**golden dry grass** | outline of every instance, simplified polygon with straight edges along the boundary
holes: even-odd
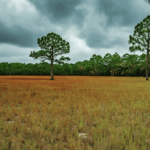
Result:
[[[54,76],[54,80],[50,80],[50,76],[0,76],[0,150],[66,150],[143,150],[148,150],[150,146],[150,81],[146,81],[146,77],[108,77],[74,76]]]

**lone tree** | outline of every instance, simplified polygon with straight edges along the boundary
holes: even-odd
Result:
[[[33,51],[33,53],[31,50],[31,55],[30,53],[29,57],[33,57],[35,59],[39,58],[37,57],[41,57],[43,58],[41,59],[46,58],[40,62],[44,63],[44,60],[51,60],[51,79],[49,80],[54,80],[53,75],[53,62],[57,62],[59,64],[63,64],[65,63],[60,61],[70,60],[70,58],[68,57],[64,57],[62,56],[59,60],[55,59],[54,61],[54,58],[58,55],[60,55],[65,54],[70,52],[70,48],[69,43],[62,39],[59,35],[52,32],[53,33],[48,33],[47,36],[43,36],[40,40],[40,38],[38,38],[38,42],[37,42],[40,47],[46,50],[40,50],[37,52]],[[50,47],[52,48],[49,48]]]
[[[147,49],[147,53],[146,68],[146,80],[150,80],[148,78],[148,68],[149,52],[150,36],[149,37],[150,33],[150,15],[148,15],[144,20],[143,18],[143,22],[141,22],[135,26],[135,28],[133,36],[136,36],[135,38],[130,35],[129,38],[129,43],[128,41],[129,45],[131,43],[134,45],[136,44],[134,43],[138,43],[139,44],[138,46],[133,46],[129,47],[129,51],[132,52],[134,52],[138,50],[143,52],[144,51],[144,47],[142,50],[141,47],[141,46],[145,47]],[[138,33],[138,37],[137,37],[136,33]],[[139,38],[141,34],[141,36],[143,37]],[[148,35],[145,34],[148,33]]]

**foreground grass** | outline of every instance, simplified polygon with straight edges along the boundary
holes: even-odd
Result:
[[[148,150],[150,146],[150,111],[149,107],[150,101],[150,81],[146,81],[146,79],[142,77],[110,77],[66,76],[55,76],[53,80],[49,80],[51,77],[33,76],[0,76],[0,150],[46,150]]]

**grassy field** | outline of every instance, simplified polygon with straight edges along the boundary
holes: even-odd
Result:
[[[0,150],[78,150],[150,150],[150,81],[146,81],[146,77],[107,77],[101,76],[97,77],[85,76],[54,76],[54,80],[50,80],[50,76],[0,76]]]

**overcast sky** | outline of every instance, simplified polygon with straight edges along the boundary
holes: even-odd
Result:
[[[138,51],[134,53],[129,51],[129,47],[133,45],[128,43],[129,35],[133,35],[134,31],[134,27],[150,14],[150,3],[145,0],[0,0],[0,62],[6,62],[10,63],[14,62],[25,63],[25,64],[32,63],[32,64],[39,63],[41,59],[35,60],[28,55],[33,51],[37,51],[41,49],[37,43],[37,39],[47,35],[49,33],[53,32],[60,35],[64,40],[70,44],[70,53],[57,56],[55,59],[58,59],[62,56],[71,58],[71,60],[64,63],[75,63],[79,61],[89,60],[93,54],[100,55],[103,57],[108,53],[113,55],[116,51],[121,57],[124,53],[141,55],[143,52]],[[51,63],[48,60],[44,62]]]

